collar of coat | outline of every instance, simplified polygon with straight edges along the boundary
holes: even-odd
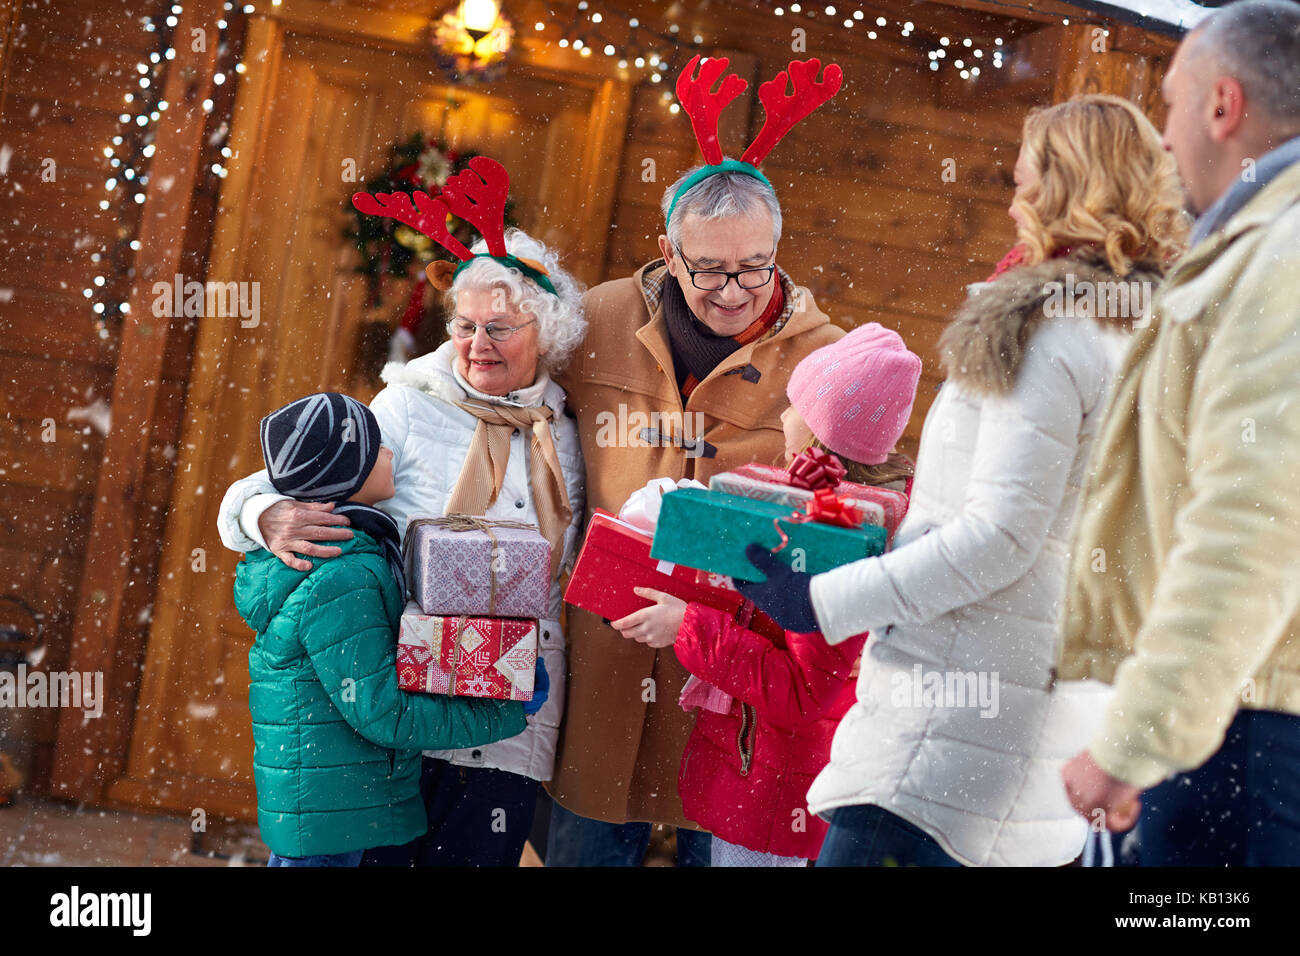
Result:
[[[452,404],[472,399],[491,404],[525,408],[545,405],[551,408],[556,421],[564,414],[565,392],[540,366],[534,383],[507,396],[493,396],[477,391],[455,372],[453,363],[456,354],[454,343],[447,341],[434,351],[405,363],[389,362],[381,372],[381,380],[390,386],[403,385]]]
[[[643,266],[637,273],[637,279],[651,315],[657,312],[662,301],[664,284],[670,277],[665,259],[658,259]],[[779,333],[799,306],[801,291],[781,267],[777,265],[777,274],[781,283],[785,299],[785,306],[780,315],[760,341],[773,337]]]
[[[1272,179],[1219,228],[1191,248],[1175,265],[1170,274],[1170,284],[1195,276],[1243,235],[1257,229],[1267,228],[1300,203],[1300,162],[1294,162],[1273,175]]]
[[[1034,332],[1049,319],[1048,300],[1065,288],[1086,289],[1085,282],[1148,282],[1147,290],[1152,293],[1164,274],[1154,263],[1135,263],[1127,276],[1119,277],[1097,250],[1087,246],[1067,256],[1009,270],[991,282],[977,284],[939,339],[939,353],[948,379],[978,391],[1004,395],[1013,389],[1019,367]],[[1098,322],[1127,330],[1131,328],[1132,317],[1098,316]]]

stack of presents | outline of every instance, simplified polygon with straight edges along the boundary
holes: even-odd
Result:
[[[832,454],[813,449],[796,457],[788,469],[753,464],[712,476],[708,487],[689,480],[658,479],[633,495],[617,515],[596,509],[566,589],[565,601],[614,621],[651,603],[633,592],[636,587],[652,588],[729,612],[756,631],[781,642],[783,631],[737,592],[732,579],[756,580],[762,577],[745,556],[746,546],[756,542],[796,569],[813,574],[884,552],[906,511],[907,497],[902,492],[843,481],[844,467]],[[410,598],[401,621],[397,660],[400,686],[408,691],[530,701],[538,649],[538,619],[546,614],[549,600],[550,546],[533,525],[462,515],[416,516],[409,521],[405,540]]]
[[[407,691],[522,701],[532,700],[538,648],[538,619],[546,615],[550,596],[550,545],[536,527],[521,522],[451,514],[445,517],[413,516],[408,523],[405,538],[409,600],[401,620],[397,652],[398,685]]]
[[[816,573],[884,552],[906,509],[907,497],[902,492],[843,481],[843,465],[831,454],[815,450],[798,455],[788,469],[753,464],[712,476],[708,489],[696,482],[659,479],[634,494],[617,516],[596,510],[566,591],[565,601],[613,621],[651,603],[633,594],[634,587],[649,587],[748,618],[751,629],[780,640],[781,628],[746,602],[733,585],[733,579],[758,580],[763,577],[744,555],[749,543],[759,543],[797,570]]]

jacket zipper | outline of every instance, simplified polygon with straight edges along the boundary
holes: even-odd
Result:
[[[741,703],[741,725],[737,740],[741,763],[741,776],[748,776],[753,754],[753,738],[756,727],[756,719],[754,710],[751,705]]]

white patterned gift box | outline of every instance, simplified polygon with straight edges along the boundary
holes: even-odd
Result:
[[[788,470],[759,464],[749,464],[730,471],[716,474],[710,478],[709,486],[711,490],[774,503],[800,510],[814,497],[813,491],[790,485]],[[907,510],[908,498],[902,492],[840,480],[831,490],[864,515],[865,523],[885,528],[891,539]]]
[[[551,593],[550,570],[550,545],[534,526],[518,526],[520,522],[503,522],[479,517],[415,515],[408,521],[405,544],[408,550],[408,593],[427,614],[448,616],[465,614],[490,617],[523,618],[547,618]]]

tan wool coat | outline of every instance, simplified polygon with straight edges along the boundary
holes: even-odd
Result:
[[[1154,320],[1135,335],[1097,439],[1076,528],[1063,623],[1062,679],[1096,678],[1114,684],[1114,696],[1101,731],[1088,748],[1100,768],[1135,787],[1149,788],[1173,772],[1197,768],[1216,751],[1240,706],[1300,714],[1300,163],[1294,163],[1269,182],[1218,231],[1196,245],[1176,264],[1153,299]]]
[[[678,391],[660,294],[665,271],[659,259],[630,276],[591,288],[584,300],[589,333],[558,381],[566,388],[568,408],[576,415],[587,474],[587,519],[595,507],[615,512],[633,492],[654,478],[693,478],[707,484],[710,475],[751,462],[778,463],[785,449],[780,416],[787,406],[786,387],[791,371],[805,355],[843,336],[804,288],[797,287],[779,270],[787,306],[771,332],[731,354],[695,388],[684,408]],[[646,821],[695,828],[683,815],[677,788],[679,763],[694,720],[677,703],[686,674],[670,648],[658,650],[625,639],[594,615],[568,605],[569,668],[565,714],[550,793],[562,806],[580,815],[615,823]]]

